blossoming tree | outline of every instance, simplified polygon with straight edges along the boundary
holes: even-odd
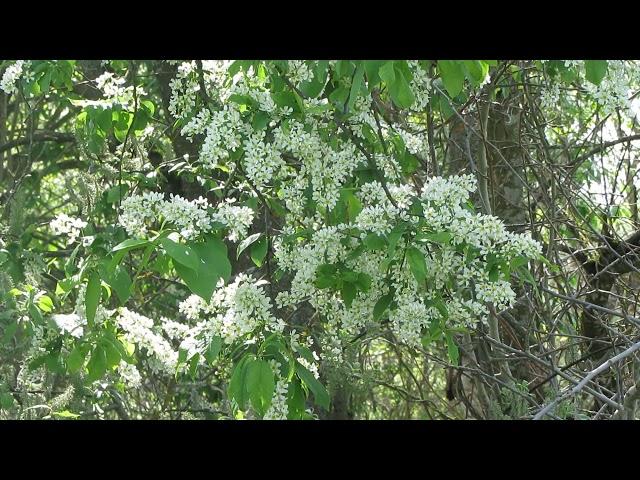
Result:
[[[576,244],[562,249],[558,239],[581,235],[574,224],[560,223],[559,193],[569,186],[533,164],[558,165],[557,148],[570,158],[584,156],[584,145],[568,139],[567,129],[584,130],[595,122],[588,112],[607,117],[631,110],[630,93],[637,80],[635,69],[623,62],[403,61],[4,61],[0,67],[0,181],[3,204],[0,246],[1,415],[11,418],[260,418],[269,419],[441,417],[520,418],[531,416],[563,395],[554,381],[548,391],[532,389],[547,375],[509,358],[515,352],[543,359],[554,347],[552,319],[527,323],[533,304],[538,314],[551,313],[572,280],[552,276],[570,260],[557,256],[562,250],[581,260]],[[598,240],[611,241],[614,227],[605,217],[597,226],[582,209]],[[594,339],[603,335],[591,309],[584,310],[584,335]],[[561,96],[575,96],[574,106],[562,106]],[[586,302],[608,310],[606,301],[590,299]],[[543,147],[525,145],[535,133]],[[560,125],[544,126],[542,115]]]

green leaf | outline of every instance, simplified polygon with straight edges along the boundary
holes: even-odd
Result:
[[[374,306],[373,313],[373,319],[377,321],[381,319],[384,313],[391,304],[394,298],[395,293],[396,292],[392,291],[385,295],[381,296]]]
[[[607,60],[585,60],[586,78],[587,80],[596,85],[599,85],[604,78],[607,72],[608,66]]]
[[[94,321],[101,294],[101,281],[97,273],[92,272],[89,277],[86,290],[85,299],[85,305],[87,321],[90,326],[93,326]]]
[[[445,60],[439,60],[437,63],[439,72],[440,72],[444,86],[451,98],[454,98],[458,96],[462,90],[464,83],[464,70],[462,65],[459,61]]]
[[[497,263],[490,266],[488,277],[489,275],[489,281],[494,282],[498,280],[499,279],[500,267]]]
[[[448,355],[450,360],[453,365],[458,365],[459,359],[459,351],[457,346],[454,342],[452,334],[450,332],[446,332],[446,337],[447,349]]]
[[[358,63],[353,79],[349,96],[348,107],[349,111],[351,111],[356,100],[364,84],[364,66],[362,62],[358,62]]]
[[[366,236],[364,240],[364,244],[368,249],[373,250],[381,250],[385,248],[386,244],[386,240],[382,237],[373,233],[371,233]]]
[[[111,204],[117,203],[120,199],[124,197],[128,191],[129,187],[125,183],[120,185],[116,185],[107,191],[107,202]]]
[[[271,118],[267,112],[259,111],[255,113],[252,123],[252,128],[257,131],[264,129],[268,125]]]
[[[248,394],[253,407],[260,416],[264,415],[271,404],[273,393],[275,389],[275,382],[273,372],[268,362],[264,360],[256,360],[248,365],[247,369],[246,378]]]
[[[131,291],[132,281],[126,269],[120,265],[116,265],[114,272],[107,280],[107,283],[114,289],[119,299],[121,304],[125,303],[131,295]]]
[[[335,278],[328,276],[318,276],[315,280],[314,282],[314,286],[319,289],[324,289],[333,287],[336,283],[336,282]]]
[[[0,393],[0,409],[7,410],[13,407],[14,403],[14,400],[13,395],[7,392],[3,392],[5,393]]]
[[[272,97],[276,105],[280,107],[289,107],[295,112],[299,112],[301,111],[300,107],[296,98],[296,93],[289,91],[284,91],[282,92],[272,93]]]
[[[247,355],[241,359],[235,367],[228,386],[228,396],[235,400],[241,410],[245,410],[246,403],[248,399],[248,394],[246,382],[247,369],[250,364],[255,361],[252,355]]]
[[[237,250],[237,254],[236,258],[238,259],[240,255],[246,248],[257,240],[263,234],[259,232],[258,232],[247,237],[241,241],[238,245]]]
[[[3,344],[7,344],[15,335],[17,331],[19,326],[17,321],[14,321],[5,327],[1,343]],[[11,311],[7,312],[11,314]]]
[[[303,345],[298,344],[295,348],[295,349],[303,358],[312,363],[315,363],[315,359],[311,350],[307,347]]]
[[[49,69],[42,77],[39,81],[39,84],[41,88],[42,93],[44,94],[48,93],[48,91],[50,86],[52,75],[52,73]]]
[[[355,285],[351,283],[345,282],[342,286],[341,291],[340,289],[341,296],[347,308],[350,308],[354,299],[355,299],[357,292]]]
[[[147,114],[150,118],[155,112],[155,105],[149,100],[143,100],[141,103],[141,109],[146,111]]]
[[[397,68],[396,71],[396,81],[390,89],[390,92],[393,102],[401,108],[409,108],[414,103],[415,99],[414,95],[411,89],[410,83],[403,72]]]
[[[221,350],[222,346],[222,339],[220,336],[214,335],[211,340],[209,347],[205,353],[205,358],[211,365],[214,362]]]
[[[298,362],[296,360],[296,372],[301,381],[306,385],[313,394],[316,403],[321,407],[328,411],[330,402],[330,397],[326,389],[315,377],[311,372]]]
[[[443,244],[448,244],[454,236],[449,232],[436,232],[434,233],[423,233],[418,235],[415,239],[422,240],[426,240],[434,243]]]
[[[338,78],[349,75],[351,75],[354,67],[352,62],[348,60],[338,60],[336,63],[336,74]]]
[[[330,264],[321,264],[316,270],[316,278],[314,284],[317,288],[321,289],[330,288],[336,286],[338,280],[337,277],[337,266]]]
[[[300,419],[305,412],[305,401],[304,392],[298,379],[297,379],[289,384],[288,394],[287,398],[288,414],[288,419]]]
[[[485,78],[488,71],[488,64],[477,60],[464,60],[463,63],[468,73],[468,77],[476,86],[480,85]]]
[[[196,270],[185,267],[179,264],[174,265],[176,270],[182,279],[192,292],[200,296],[207,301],[209,301],[220,278],[223,278],[226,282],[230,278],[231,272],[231,265],[227,256],[227,248],[223,241],[216,238],[209,238],[204,242],[190,244],[192,248],[199,258],[199,263]]]
[[[329,96],[329,100],[336,106],[342,109],[349,95],[350,89],[345,86],[340,86],[331,92]]]
[[[149,244],[150,243],[148,240],[138,239],[127,239],[116,246],[111,250],[111,254],[120,251],[127,251],[135,249],[140,248]]]
[[[100,109],[94,113],[94,120],[99,127],[104,133],[108,133],[111,129],[112,125],[112,112],[110,108]]]
[[[369,87],[369,91],[380,82],[379,70],[385,63],[385,61],[375,60],[364,60],[364,67]]]
[[[358,272],[357,278],[355,282],[356,287],[361,291],[366,292],[370,289],[372,280],[370,276],[364,272],[360,272],[359,274]]]
[[[90,383],[103,377],[106,372],[107,368],[107,361],[106,354],[104,349],[101,345],[97,345],[93,351],[90,359],[87,365],[88,372],[87,379]]]
[[[398,156],[398,160],[401,167],[402,173],[406,175],[410,175],[415,172],[418,168],[420,164],[418,158],[413,154],[407,150],[403,154]]]
[[[66,358],[67,370],[70,374],[76,373],[78,371],[83,367],[85,358],[87,353],[85,349],[80,346],[76,346],[70,353]]]
[[[388,61],[379,68],[378,72],[379,76],[389,87],[395,83],[396,77],[395,69],[394,68],[393,61]]]
[[[177,262],[191,269],[196,270],[199,268],[200,261],[197,254],[188,246],[175,242],[165,236],[160,242],[169,256]]]
[[[420,285],[423,285],[426,279],[426,264],[425,260],[424,255],[420,250],[412,246],[407,249],[406,253],[406,257],[409,264],[411,270],[414,276]]]
[[[256,242],[251,246],[250,255],[252,260],[256,266],[260,267],[267,253],[268,247],[268,242],[266,236],[263,236]]]
[[[38,298],[37,304],[40,309],[44,312],[48,313],[52,311],[54,307],[53,303],[50,297],[45,295],[43,295]]]
[[[75,419],[81,416],[67,410],[63,411],[57,412],[53,412],[52,415],[53,415],[60,418],[66,418]]]
[[[344,189],[341,192],[341,197],[344,198],[347,210],[347,214],[349,222],[354,222],[359,213],[362,211],[362,204],[358,197],[354,195],[352,191]]]
[[[27,308],[29,313],[31,317],[36,323],[41,324],[45,321],[44,320],[40,311],[33,303],[29,302]]]
[[[112,342],[108,341],[104,341],[102,344],[105,351],[106,362],[107,364],[107,368],[112,368],[116,366],[120,363],[121,358],[122,358],[119,350]]]

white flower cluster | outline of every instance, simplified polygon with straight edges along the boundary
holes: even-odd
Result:
[[[326,125],[327,117],[319,123],[317,118],[309,117],[309,122],[303,123],[290,119],[287,125],[279,124],[272,130],[273,140],[268,140],[264,130],[255,130],[250,123],[242,119],[243,106],[230,101],[223,104],[222,109],[211,113],[203,111],[192,113],[189,121],[183,128],[182,134],[190,138],[196,134],[205,134],[205,139],[200,154],[200,162],[205,168],[216,169],[225,163],[233,152],[243,147],[242,164],[247,175],[257,189],[261,190],[273,181],[286,177],[291,173],[282,157],[287,155],[301,162],[300,169],[287,183],[284,188],[291,188],[291,184],[297,185],[311,183],[313,200],[322,208],[334,208],[339,196],[339,189],[352,174],[354,169],[366,159],[352,143],[346,143],[331,147],[321,137],[318,130]],[[269,115],[269,124],[274,125],[292,112],[291,107],[277,107],[269,91],[262,86],[264,82],[255,76],[251,78],[243,77],[228,89],[228,95],[250,96],[257,104],[259,110]],[[304,62],[289,62],[294,81],[305,81],[313,78],[313,73]],[[376,124],[365,100],[358,103],[362,115],[368,115],[366,121],[372,126]],[[181,74],[174,80],[181,85],[186,77]],[[192,110],[196,102],[190,102],[183,110]],[[183,93],[179,98],[189,97]],[[199,87],[193,85],[194,92]]]
[[[154,371],[163,372],[170,375],[175,373],[178,358],[178,354],[164,338],[154,331],[154,322],[149,318],[123,307],[119,312],[116,321],[125,333],[124,337],[126,341],[132,343],[138,347],[146,349],[150,366]],[[135,375],[129,370],[129,375]]]
[[[141,376],[138,370],[134,365],[130,364],[123,360],[122,359],[117,368],[117,372],[123,382],[130,388],[134,389],[140,387],[142,382]]]
[[[176,226],[183,237],[187,239],[192,239],[203,233],[211,231],[214,227],[214,222],[224,223],[230,230],[230,238],[234,240],[245,236],[253,220],[253,212],[250,208],[237,206],[227,202],[221,204],[216,212],[210,206],[207,200],[201,197],[191,201],[185,199],[177,195],[171,195],[169,200],[164,200],[164,194],[155,192],[145,192],[140,195],[133,195],[122,201],[119,223],[129,235],[141,237],[147,233],[147,223],[161,219]]]
[[[67,244],[69,245],[73,244],[81,233],[80,230],[86,227],[87,223],[77,218],[71,217],[61,212],[50,224],[50,227],[56,235],[67,235]]]
[[[413,78],[411,82],[411,89],[414,94],[415,100],[411,108],[417,111],[423,111],[428,104],[430,97],[431,83],[431,79],[429,76],[427,71],[422,67],[418,61],[409,61],[408,64],[413,74]]]
[[[75,391],[74,385],[69,385],[63,392],[52,399],[49,406],[53,412],[58,411],[66,407],[70,403],[73,398]]]
[[[226,199],[225,202],[218,205],[217,210],[212,216],[212,220],[225,224],[229,231],[228,239],[233,242],[246,237],[247,233],[253,222],[254,216],[254,212],[251,208],[235,205],[235,199]]]
[[[269,363],[275,378],[277,379],[274,392],[272,399],[271,404],[263,417],[264,420],[286,420],[288,413],[287,397],[288,393],[288,382],[287,378],[283,377],[280,372],[281,364],[275,360],[271,360]]]
[[[281,198],[287,210],[281,236],[274,238],[274,251],[279,267],[293,276],[289,290],[280,292],[275,300],[280,308],[294,308],[306,300],[325,321],[327,334],[322,339],[323,356],[334,360],[341,358],[341,339],[373,324],[373,310],[380,297],[394,292],[394,306],[390,312],[390,326],[401,340],[412,345],[419,345],[421,332],[432,322],[446,317],[448,327],[472,326],[488,316],[487,302],[500,308],[510,306],[516,296],[507,281],[489,274],[488,261],[508,262],[516,256],[536,257],[541,246],[527,236],[507,231],[499,218],[476,214],[467,204],[476,186],[474,176],[430,178],[419,192],[402,177],[402,170],[394,156],[377,152],[373,159],[385,177],[385,187],[378,181],[364,181],[353,174],[369,162],[348,134],[364,139],[368,128],[378,132],[369,97],[359,98],[353,103],[346,126],[339,126],[341,135],[333,135],[332,107],[321,99],[302,99],[304,115],[294,114],[291,107],[278,107],[269,91],[265,68],[249,69],[225,81],[222,67],[215,83],[223,87],[225,98],[236,95],[215,113],[190,112],[184,135],[205,134],[200,160],[203,168],[233,171],[236,165],[228,160],[234,157],[256,190]],[[253,283],[239,276],[232,285],[219,287],[208,304],[193,295],[179,306],[186,317],[199,320],[204,316],[207,327],[230,342],[275,320],[269,313],[270,301]],[[353,275],[364,274],[367,286],[356,291],[346,306],[342,294],[334,288],[318,288],[315,284],[318,267],[325,264],[336,265]],[[411,85],[416,99],[413,110],[422,110],[428,106],[431,84],[428,72],[419,62],[408,62],[413,75]],[[423,254],[426,267],[426,285],[418,285],[404,254],[410,246]],[[289,62],[288,77],[295,85],[313,79],[314,72],[309,62]],[[411,154],[426,155],[428,147],[424,137],[401,130],[399,134]],[[341,202],[358,214],[348,222],[336,224],[327,215]],[[386,248],[360,248],[369,234],[378,235],[387,245],[393,236],[395,248],[390,258]],[[381,132],[390,141],[392,130],[382,121]],[[220,206],[218,221],[230,223]],[[403,224],[412,233],[393,231]],[[230,208],[229,215],[237,219],[242,215]],[[242,236],[231,231],[231,240]],[[348,203],[344,195],[356,195]],[[248,211],[245,226],[251,225]],[[242,103],[250,96],[252,105]],[[418,202],[420,215],[413,210]],[[258,118],[261,128],[253,128]],[[442,239],[435,243],[429,235]]]
[[[295,174],[303,179],[294,183],[306,185],[310,182],[312,200],[316,202],[319,208],[332,209],[336,204],[340,195],[340,189],[351,176],[358,166],[366,163],[366,159],[353,143],[340,143],[334,148],[322,139],[319,130],[323,125],[311,121],[307,125],[292,119],[286,129],[281,126],[276,127],[273,132],[275,145],[278,150],[300,161],[300,170]]]
[[[123,86],[126,80],[124,77],[117,77],[111,72],[106,72],[95,79],[96,85],[99,90],[101,90],[105,98],[114,100],[125,95],[126,90],[124,86]],[[127,104],[130,99],[126,99],[122,98],[122,103]],[[133,94],[131,90],[131,97]]]
[[[69,314],[55,314],[51,316],[52,321],[55,323],[62,333],[68,333],[73,336],[77,338],[81,338],[83,334],[83,326],[86,322],[86,319],[81,318],[80,316],[75,313]]]
[[[557,109],[561,96],[560,85],[556,82],[551,83],[551,84],[544,87],[540,99],[540,106],[545,110],[553,110]]]
[[[192,295],[180,304],[179,308],[181,313],[191,320],[198,320],[204,317],[205,323],[200,328],[223,338],[226,343],[231,344],[237,339],[251,332],[256,332],[259,328],[267,331],[280,332],[284,329],[284,323],[271,314],[271,301],[266,295],[260,283],[251,276],[240,273],[232,283],[226,286],[222,286],[215,291],[209,303],[207,303],[198,296]]]
[[[245,170],[247,175],[252,181],[256,188],[261,188],[269,182],[276,173],[286,165],[276,145],[265,141],[266,132],[262,130],[252,134],[244,141],[243,145],[245,154],[244,159]]]
[[[418,347],[420,343],[421,333],[423,329],[427,327],[429,323],[432,319],[437,318],[437,313],[432,310],[428,311],[426,307],[422,301],[405,297],[396,309],[390,312],[389,318],[394,332],[400,341],[405,343],[411,346]]]
[[[242,145],[242,138],[241,133],[247,129],[242,121],[239,111],[231,105],[227,104],[222,109],[211,114],[208,124],[204,132],[206,136],[201,149],[200,156],[200,162],[207,168],[213,169],[226,160],[229,156],[229,151],[234,152]],[[193,126],[191,126],[191,131],[195,131]]]
[[[314,72],[305,61],[294,60],[288,62],[289,68],[289,80],[295,85],[296,85],[302,82],[308,82],[313,80],[314,76]]]
[[[193,137],[196,135],[204,134],[207,127],[212,121],[212,116],[211,111],[207,109],[203,109],[198,112],[197,115],[193,116],[182,128],[180,134],[186,138],[190,141],[193,141]]]
[[[30,64],[30,61],[19,60],[7,67],[0,81],[0,90],[4,91],[8,95],[16,92],[17,88],[16,83],[23,75]]]
[[[440,319],[442,309],[447,310],[447,324],[452,327],[472,326],[479,321],[485,321],[489,312],[485,303],[493,303],[499,310],[513,305],[515,294],[506,280],[490,281],[485,258],[491,254],[509,260],[515,256],[538,257],[541,249],[540,244],[528,236],[507,231],[497,217],[473,213],[466,205],[475,186],[475,178],[469,175],[448,178],[436,177],[429,179],[418,197],[412,196],[410,187],[390,185],[389,190],[397,205],[393,207],[378,181],[363,185],[359,196],[364,207],[353,223],[334,226],[310,225],[316,230],[309,241],[298,240],[293,244],[280,241],[275,242],[275,256],[281,269],[294,273],[291,289],[279,294],[276,300],[281,307],[294,306],[306,299],[330,323],[334,323],[347,332],[355,333],[372,321],[373,308],[380,297],[393,289],[398,307],[390,312],[390,320],[393,331],[401,341],[414,346],[420,345],[421,332],[433,321]],[[421,200],[425,224],[435,232],[444,232],[446,238],[439,244],[424,242],[412,243],[424,256],[426,267],[427,292],[420,289],[407,263],[401,260],[408,245],[406,237],[399,239],[396,248],[396,262],[389,263],[386,249],[362,252],[354,258],[350,255],[361,241],[348,235],[354,228],[361,230],[360,239],[372,233],[387,239],[400,220],[417,226],[419,218],[408,214],[411,199]],[[319,289],[314,285],[319,265],[344,263],[350,270],[368,275],[372,282],[367,292],[359,291],[348,310],[337,293],[330,289]],[[477,252],[468,259],[458,246]]]
[[[178,75],[170,81],[171,94],[169,107],[169,111],[175,118],[184,118],[192,111],[195,106],[197,94],[200,88],[194,73],[195,67],[195,62],[185,62],[178,65]]]
[[[630,101],[631,93],[631,79],[637,75],[637,65],[626,66],[625,61],[619,60],[609,60],[608,65],[607,74],[598,86],[586,81],[585,86],[587,90],[601,107],[604,115],[612,114],[619,108],[625,111],[629,109],[631,105]]]
[[[584,62],[581,60],[564,60],[564,63],[565,67],[570,68],[578,67]]]

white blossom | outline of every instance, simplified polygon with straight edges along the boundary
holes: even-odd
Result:
[[[7,67],[0,81],[0,89],[9,95],[17,91],[16,83],[24,74],[30,63],[29,61],[21,60],[17,60],[16,62]]]

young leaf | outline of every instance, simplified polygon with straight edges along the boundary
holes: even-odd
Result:
[[[414,276],[420,285],[423,285],[426,279],[426,264],[424,254],[419,250],[415,247],[409,247],[406,252],[406,257],[410,268]]]
[[[440,72],[444,86],[451,98],[454,98],[458,96],[462,90],[464,83],[464,70],[459,61],[445,60],[439,60],[437,63],[439,72]]]
[[[126,269],[120,265],[116,265],[114,272],[107,280],[107,283],[114,289],[120,301],[121,306],[127,301],[131,294],[132,281]]]
[[[88,372],[87,379],[90,383],[103,377],[107,369],[107,363],[106,354],[104,349],[101,345],[97,345],[93,351],[90,359],[87,365]]]
[[[237,254],[236,258],[239,259],[240,254],[250,245],[256,241],[262,234],[263,233],[258,232],[247,237],[241,241],[238,245],[237,250]]]
[[[67,371],[72,374],[80,370],[84,364],[85,357],[87,352],[82,348],[80,346],[76,346],[70,353],[67,357],[66,361],[67,367]]]
[[[100,299],[101,293],[101,282],[97,273],[94,272],[90,274],[88,283],[86,288],[85,299],[85,312],[88,324],[92,326],[94,322],[95,316]]]
[[[348,106],[348,110],[351,111],[356,100],[364,84],[364,67],[363,62],[358,62],[353,79],[349,96]]]
[[[274,374],[268,362],[264,360],[256,360],[247,366],[246,380],[248,393],[252,406],[260,416],[263,416],[271,403],[275,385]]]
[[[391,290],[391,292],[385,295],[381,296],[374,306],[373,313],[373,320],[379,320],[392,302],[394,297],[395,292]]]
[[[459,359],[459,351],[457,346],[454,342],[453,337],[451,333],[447,332],[446,335],[447,350],[448,354],[450,360],[453,365],[458,365]]]
[[[357,292],[356,286],[352,283],[345,282],[340,290],[341,296],[347,308],[350,308],[354,299],[355,299]]]
[[[590,82],[598,86],[604,78],[607,72],[608,66],[607,60],[585,60],[586,79]]]
[[[298,362],[296,360],[296,372],[301,381],[306,385],[313,394],[317,404],[326,410],[329,410],[330,401],[330,397],[326,389],[315,377],[311,372]]]
[[[384,238],[373,233],[371,233],[366,236],[364,240],[364,244],[368,249],[373,250],[381,250],[386,246],[386,242]]]
[[[199,260],[198,256],[189,246],[178,243],[166,237],[160,242],[169,256],[177,262],[191,269],[196,270],[199,268]]]
[[[246,382],[247,369],[250,364],[256,360],[250,355],[247,356],[243,357],[235,367],[228,386],[228,396],[234,399],[241,410],[245,410],[246,403],[248,399],[248,394]]]
[[[214,335],[211,340],[209,347],[205,353],[205,359],[212,365],[222,348],[222,339],[220,336]]]
[[[231,272],[231,265],[227,256],[227,247],[222,241],[216,238],[210,238],[203,242],[191,244],[192,250],[197,254],[199,261],[196,269],[187,268],[179,264],[173,265],[182,279],[192,292],[200,296],[207,301],[209,301],[220,278],[222,278],[226,281],[230,278]]]
[[[251,246],[250,255],[252,260],[256,266],[260,267],[267,253],[268,247],[268,241],[265,235],[256,242]]]
[[[389,87],[395,83],[396,77],[395,70],[393,65],[394,61],[388,61],[379,68],[378,72],[379,76]]]
[[[120,251],[127,251],[135,249],[140,248],[149,244],[150,243],[148,240],[138,239],[127,239],[114,247],[111,251],[113,253]]]
[[[52,311],[54,306],[52,301],[50,297],[45,295],[43,295],[38,298],[37,304],[40,309],[42,311],[47,313]]]

